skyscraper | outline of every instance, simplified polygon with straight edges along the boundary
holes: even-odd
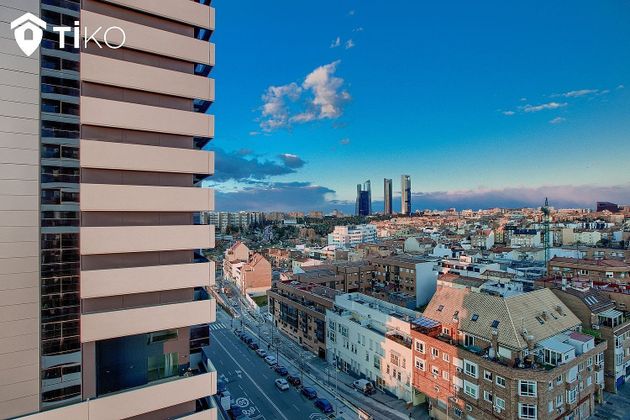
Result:
[[[384,214],[388,214],[391,215],[392,213],[392,179],[389,179],[385,178],[384,181]]]
[[[355,209],[355,215],[366,216],[371,214],[371,183],[368,179],[363,185],[357,183],[357,195]]]
[[[401,175],[401,214],[406,215],[411,215],[411,181],[409,175]]]
[[[13,40],[5,39],[1,53],[0,85],[5,86],[0,123],[0,319],[4,325],[0,342],[0,376],[3,380],[0,395],[0,417],[12,417],[49,410],[69,419],[126,418],[144,415],[155,418],[183,417],[205,409],[209,418],[216,418],[216,408],[211,408],[205,399],[216,392],[216,371],[202,352],[209,343],[207,324],[215,320],[215,302],[205,291],[213,282],[214,264],[195,251],[214,246],[214,226],[193,224],[198,212],[213,210],[213,190],[196,188],[214,170],[213,155],[200,149],[213,138],[214,117],[205,114],[214,99],[214,82],[207,77],[214,65],[214,45],[208,41],[214,29],[214,11],[207,0],[156,2],[129,0],[47,0],[23,2],[0,0],[2,33],[11,33],[10,23],[29,12],[46,22],[40,49],[28,58]],[[93,30],[102,27],[93,40],[76,48],[69,30],[63,49],[53,26],[74,25]],[[114,26],[125,32],[124,43],[119,30],[106,31]],[[104,45],[116,39],[119,45]]]

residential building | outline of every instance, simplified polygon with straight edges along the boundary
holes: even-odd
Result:
[[[332,245],[345,248],[352,248],[363,243],[372,243],[376,242],[376,236],[377,234],[375,225],[370,224],[364,224],[360,225],[336,226],[331,234],[328,235],[328,245]]]
[[[428,397],[431,417],[438,419],[466,418],[485,419],[534,419],[563,418],[586,419],[593,415],[596,401],[601,401],[604,378],[603,365],[607,343],[580,332],[581,322],[548,288],[504,298],[462,289],[440,287],[425,310],[422,318],[412,321],[413,354],[414,360],[413,382],[416,389]]]
[[[550,276],[570,279],[575,278],[587,279],[597,283],[611,283],[627,285],[630,281],[630,263],[618,260],[606,259],[582,259],[559,257],[553,257],[548,264],[548,272]]]
[[[384,181],[384,214],[389,215],[393,214],[392,205],[392,198],[393,200],[392,191],[392,179],[389,179],[385,178]]]
[[[335,297],[343,292],[313,283],[304,283],[293,280],[276,282],[274,286],[266,292],[269,299],[269,311],[273,315],[274,325],[288,337],[320,358],[326,358],[326,310],[333,307]]]
[[[214,247],[214,227],[193,224],[200,212],[213,210],[213,190],[198,188],[202,180],[214,172],[214,154],[200,149],[214,137],[214,119],[206,112],[214,99],[214,82],[207,77],[214,64],[214,45],[208,42],[214,29],[214,10],[208,3],[183,0],[148,2],[120,0],[0,1],[3,41],[0,75],[2,90],[0,148],[0,318],[3,324],[0,342],[0,417],[9,418],[31,414],[31,418],[167,418],[192,416],[217,417],[210,398],[216,392],[216,372],[202,350],[208,345],[208,323],[215,321],[215,303],[204,290],[212,284],[215,266],[194,251]],[[10,23],[28,12],[45,20],[41,49],[27,58],[10,36]],[[102,27],[93,39],[77,49],[69,36],[62,48],[52,27],[77,22],[91,30]],[[117,49],[104,45],[104,35],[111,26],[127,33],[124,46],[118,30],[109,31],[110,45],[116,32]]]
[[[295,279],[301,282],[319,284],[345,293],[350,292],[355,292],[368,293],[372,290],[373,274],[373,269],[367,262],[363,261],[357,262],[340,262],[332,264],[321,264],[316,266],[304,267],[301,272],[294,275]]]
[[[436,245],[435,241],[429,237],[420,236],[422,237],[409,236],[404,242],[403,248],[405,253],[420,254],[427,255],[433,251]]]
[[[264,295],[271,286],[272,278],[272,274],[271,263],[259,253],[252,253],[246,245],[237,240],[225,253],[223,267],[224,278],[228,279],[235,284],[242,294],[247,294],[257,296]]]
[[[533,248],[542,247],[542,238],[541,234],[538,230],[534,229],[515,229],[511,231],[509,245],[513,248],[520,247]]]
[[[597,260],[602,259],[615,259],[623,261],[630,261],[630,249],[608,248],[593,247],[585,248],[585,253],[584,258],[589,259],[593,259]]]
[[[374,272],[374,279],[373,294],[382,291],[378,296],[387,300],[387,293],[396,292],[402,292],[415,297],[415,307],[419,307],[428,303],[436,290],[437,282],[437,273],[434,269],[437,260],[433,258],[427,258],[408,255],[394,255],[386,257],[378,257],[370,258],[369,262]]]
[[[585,330],[588,329],[590,334],[606,340],[608,347],[605,353],[605,391],[615,393],[630,379],[630,317],[626,310],[622,308],[606,294],[591,287],[578,287],[565,283],[557,283],[551,290],[581,321]]]
[[[205,223],[213,225],[219,230],[224,233],[229,227],[244,230],[248,230],[250,226],[262,223],[262,213],[258,212],[248,212],[242,211],[240,212],[208,212],[204,214]]]
[[[412,206],[411,205],[411,199],[412,201],[411,192],[411,180],[409,175],[401,175],[401,214],[406,215],[410,215]]]
[[[412,342],[410,328],[410,322],[422,314],[358,293],[350,293],[336,296],[334,308],[326,310],[327,334],[327,356],[329,363],[335,363],[338,368],[355,376],[372,381],[377,388],[411,404],[422,402],[421,396],[414,393],[412,385]]]

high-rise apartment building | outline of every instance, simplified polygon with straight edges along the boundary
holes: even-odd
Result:
[[[406,215],[411,215],[411,180],[409,175],[401,175],[401,214]]]
[[[200,212],[213,210],[213,191],[199,188],[201,181],[214,172],[213,155],[201,149],[213,138],[213,117],[205,113],[214,99],[214,82],[207,77],[214,65],[214,45],[208,41],[214,29],[214,10],[207,1],[83,0],[0,0],[0,19],[2,44],[0,78],[0,187],[0,375],[0,418],[33,414],[32,418],[169,418],[201,415],[217,418],[210,397],[216,391],[216,372],[203,351],[209,340],[207,324],[215,320],[215,304],[205,290],[213,282],[214,266],[196,251],[214,246],[214,226],[193,224]],[[28,16],[27,38],[37,40],[37,25],[44,26],[40,49],[27,57],[12,37],[10,24],[27,12],[42,19],[46,25]],[[81,35],[96,32],[89,42],[74,43],[72,27],[79,26]],[[68,26],[63,46],[53,27]]]
[[[389,215],[393,214],[392,213],[392,179],[384,179],[384,214]]]

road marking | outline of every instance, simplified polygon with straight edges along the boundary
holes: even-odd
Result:
[[[234,362],[243,372],[250,380],[253,384],[259,391],[269,402],[276,410],[280,416],[285,420],[289,420],[282,412],[279,408],[269,397],[262,389],[245,370],[239,363],[227,350],[220,341],[215,342],[224,350],[229,358],[231,358]]]

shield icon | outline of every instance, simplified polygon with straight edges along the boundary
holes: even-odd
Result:
[[[43,38],[43,30],[47,26],[45,22],[36,16],[30,13],[26,13],[12,22],[11,23],[11,29],[14,30],[14,36],[20,48],[27,56],[31,56],[38,48]]]

